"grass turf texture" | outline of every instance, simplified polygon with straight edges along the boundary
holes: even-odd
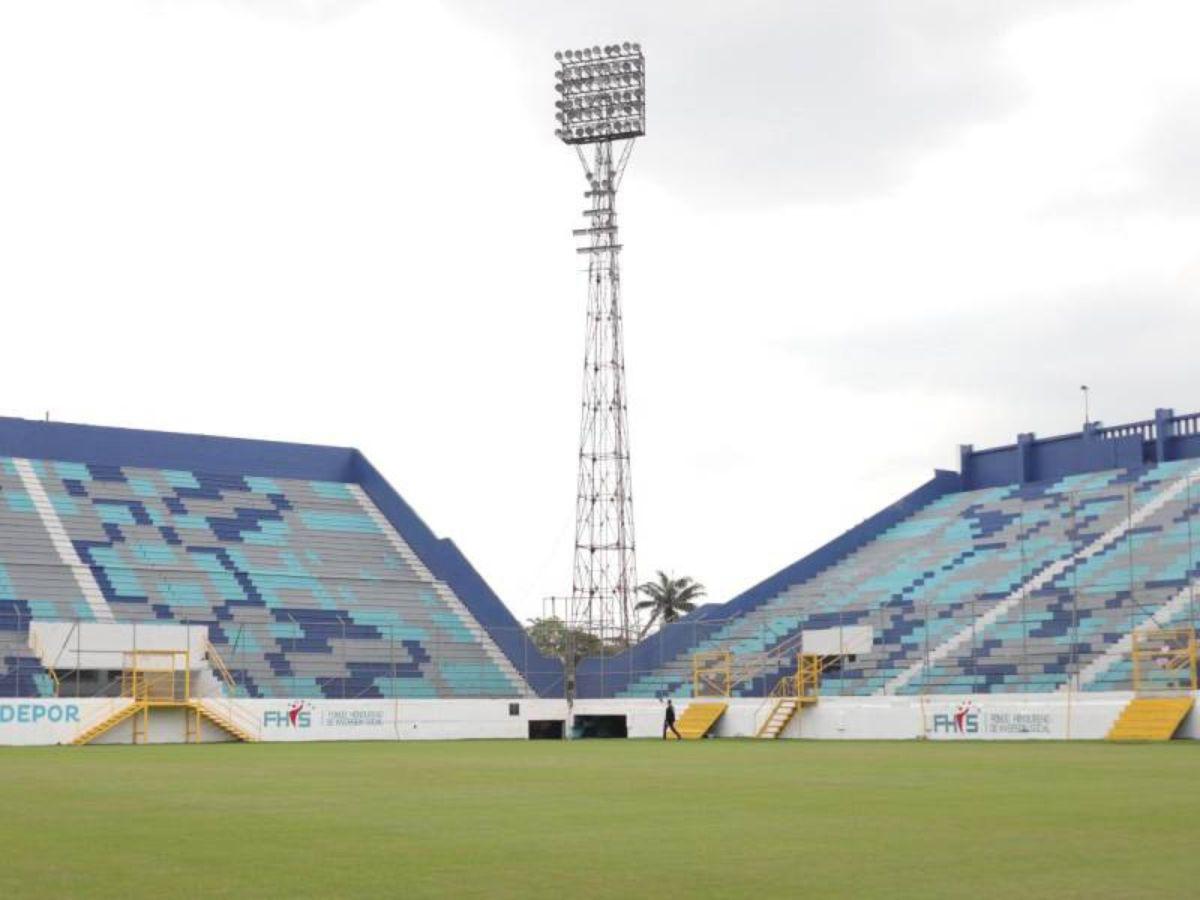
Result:
[[[683,744],[631,741],[169,746],[0,749],[0,897],[267,896],[537,897],[799,895],[1102,897],[1194,896],[1200,870],[1194,802],[1199,748],[1187,741],[1161,745],[770,742],[719,740]]]

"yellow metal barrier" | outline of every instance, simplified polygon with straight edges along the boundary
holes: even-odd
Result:
[[[1136,693],[1155,693],[1197,691],[1197,643],[1195,629],[1186,627],[1147,629],[1133,632],[1131,652],[1134,689]]]
[[[191,698],[189,653],[185,650],[132,650],[123,653],[122,695],[152,705],[174,706],[187,703]]]
[[[693,654],[693,697],[729,697],[733,688],[732,655],[729,651],[707,651]]]
[[[797,658],[797,672],[796,677],[797,689],[796,694],[800,699],[814,702],[818,699],[821,674],[825,667],[832,664],[832,660],[827,663],[823,661],[823,657],[810,654],[800,654]]]

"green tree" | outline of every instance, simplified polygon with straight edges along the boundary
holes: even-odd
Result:
[[[530,618],[526,631],[531,641],[544,655],[556,658],[567,664],[576,664],[585,657],[601,655],[605,646],[599,637],[582,630],[569,628],[564,621],[556,617]],[[569,654],[573,655],[573,660],[568,658]]]
[[[635,607],[640,610],[647,609],[651,610],[650,618],[642,630],[643,637],[659,621],[668,626],[678,620],[681,616],[695,609],[695,600],[706,595],[705,587],[688,576],[674,578],[659,570],[657,581],[646,582],[638,587],[638,592],[646,595],[647,599],[640,601]]]

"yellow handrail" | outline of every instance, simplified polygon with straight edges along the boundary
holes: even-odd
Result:
[[[51,662],[47,661],[47,655],[39,633],[31,629],[30,634],[30,647],[39,660],[53,682],[54,688],[54,696],[59,698],[61,689],[61,679]]]
[[[237,686],[230,671],[222,658],[210,641],[206,640],[205,645],[205,649],[206,653],[215,670],[227,687],[231,696],[237,695]]]
[[[732,655],[729,651],[720,650],[695,653],[692,658],[693,668],[692,697],[713,696],[730,696],[732,685]]]
[[[195,702],[208,714],[218,713],[222,715],[234,726],[248,734],[256,740],[261,739],[261,726],[256,716],[243,709],[234,698],[202,698]]]

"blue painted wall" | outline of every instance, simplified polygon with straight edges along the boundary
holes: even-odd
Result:
[[[977,451],[968,444],[960,448],[962,489],[967,490],[1018,483],[1054,480],[1070,475],[1121,467],[1132,467],[1180,459],[1200,457],[1200,413],[1176,416],[1171,409],[1157,409],[1153,419],[1107,427],[1098,422],[1089,423],[1081,432],[1039,439],[1033,434],[1019,434],[1016,443]]]

